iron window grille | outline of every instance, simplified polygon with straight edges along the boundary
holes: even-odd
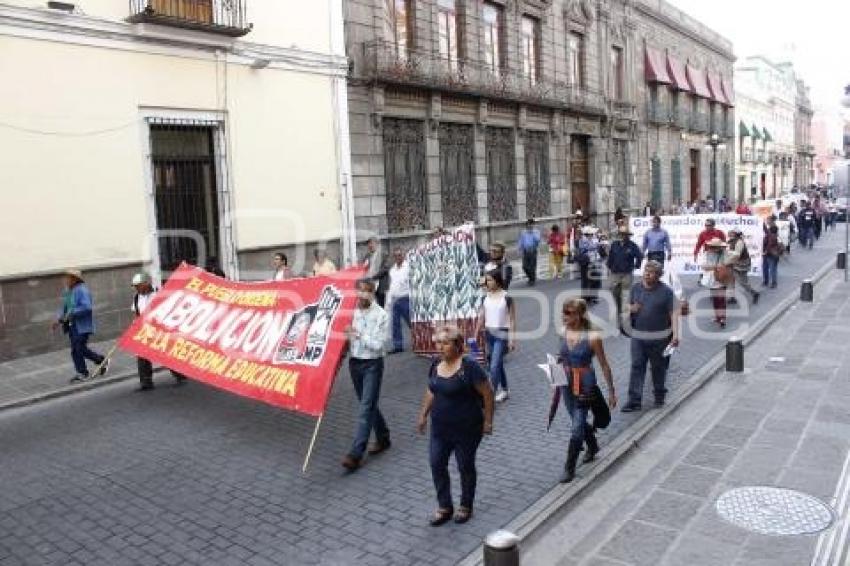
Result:
[[[234,37],[242,36],[250,32],[253,26],[246,20],[246,0],[129,0],[130,14],[128,20],[132,23],[150,23],[216,33]]]

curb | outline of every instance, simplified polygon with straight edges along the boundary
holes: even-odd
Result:
[[[567,486],[559,484],[502,528],[516,535],[520,544],[531,539],[536,531],[556,515],[564,507],[571,502],[589,494],[595,481],[621,464],[632,450],[639,448],[641,442],[663,421],[673,414],[692,396],[725,368],[725,349],[716,354],[685,383],[668,401],[662,409],[646,413],[608,447],[607,454],[583,476],[579,477]],[[783,300],[751,327],[742,340],[744,346],[752,343],[792,305],[799,301],[799,292],[795,291]],[[458,566],[479,566],[483,564],[483,545],[458,562]],[[812,284],[816,285],[835,269],[831,260],[811,277]]]
[[[125,371],[125,372],[107,377],[99,378],[95,378],[77,385],[73,385],[60,389],[37,394],[24,398],[0,404],[0,412],[7,410],[33,405],[38,403],[68,396],[128,380],[129,379],[138,377],[138,373],[131,371]],[[153,369],[155,374],[166,369],[161,367]]]

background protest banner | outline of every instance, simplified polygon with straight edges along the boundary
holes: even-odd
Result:
[[[433,339],[435,328],[443,324],[453,324],[458,326],[467,338],[473,337],[475,323],[483,297],[479,284],[479,267],[477,259],[474,228],[472,224],[465,224],[440,237],[419,246],[408,253],[408,261],[410,273],[410,290],[411,320],[414,352],[422,354],[435,353],[436,349]]]
[[[761,274],[762,267],[763,221],[756,216],[725,213],[723,214],[706,214],[665,216],[661,216],[662,226],[669,233],[672,249],[672,267],[678,275],[700,274],[702,261],[701,256],[694,262],[693,252],[700,233],[704,229],[705,221],[710,218],[716,220],[716,228],[727,234],[730,229],[737,228],[741,230],[752,262],[750,272],[751,276]],[[651,228],[651,217],[631,217],[630,222],[630,229],[633,234],[633,239],[640,247],[645,232]],[[671,268],[670,263],[666,263],[665,269]]]
[[[322,415],[345,348],[344,329],[350,324],[356,299],[354,291],[356,281],[363,271],[359,269],[345,270],[331,276],[274,282],[244,283],[229,281],[184,264],[176,270],[142,315],[136,319],[118,341],[121,348],[215,387],[281,407],[316,416]]]

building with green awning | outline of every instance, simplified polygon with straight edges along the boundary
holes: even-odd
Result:
[[[748,137],[751,135],[749,130],[746,125],[742,120],[739,124],[739,137]]]

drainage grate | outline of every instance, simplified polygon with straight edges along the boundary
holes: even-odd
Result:
[[[716,510],[723,519],[739,527],[765,535],[794,535],[818,533],[829,528],[834,519],[834,512],[829,506],[818,499],[807,494],[794,490],[770,487],[753,486],[732,489],[722,494],[716,502]]]

